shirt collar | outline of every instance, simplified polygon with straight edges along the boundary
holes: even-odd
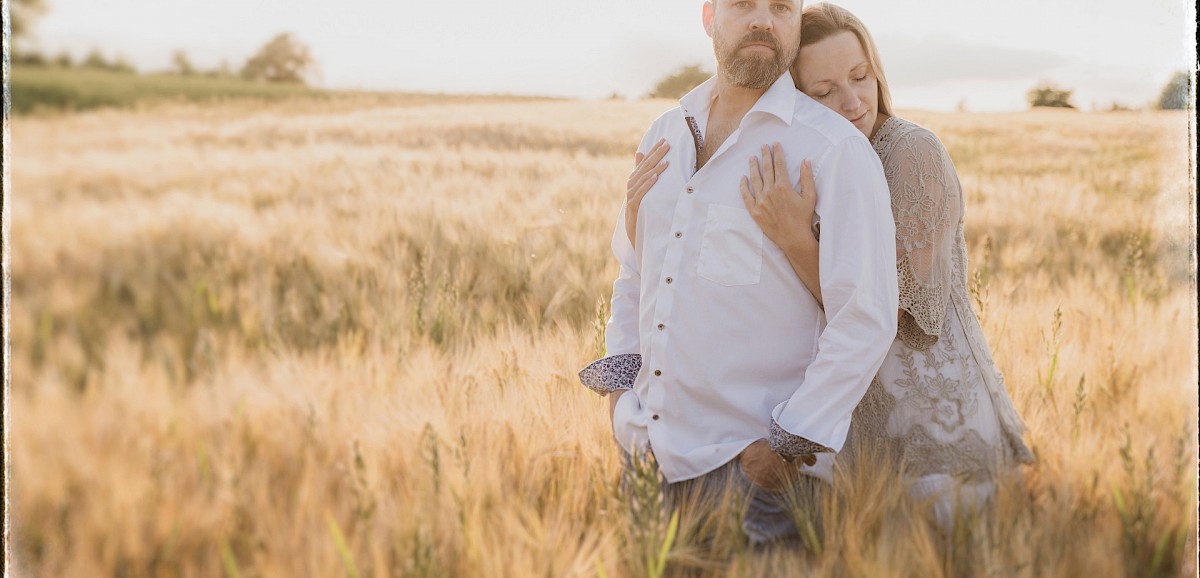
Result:
[[[789,72],[785,72],[771,85],[750,110],[747,115],[757,111],[772,114],[790,126],[795,113],[795,103],[798,93]],[[684,116],[696,118],[702,126],[707,123],[717,77],[714,75],[680,99],[680,106]]]

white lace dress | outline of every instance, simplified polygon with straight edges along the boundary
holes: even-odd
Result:
[[[1031,463],[1034,457],[1022,438],[1023,426],[994,362],[968,295],[963,193],[948,153],[933,133],[913,123],[892,117],[886,120],[871,141],[881,159],[890,189],[897,236],[897,267],[902,313],[897,336],[882,366],[854,414],[848,441],[837,459],[851,467],[867,453],[896,460],[911,483],[911,493],[918,498],[932,497],[937,517],[944,527],[951,524],[956,500],[975,505],[993,494],[996,475],[1018,463]]]

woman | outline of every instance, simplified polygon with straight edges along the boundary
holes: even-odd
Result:
[[[849,467],[868,448],[891,459],[909,475],[911,496],[931,499],[939,526],[950,528],[957,504],[977,505],[993,494],[998,473],[1034,458],[1021,436],[1024,427],[999,375],[967,293],[967,260],[963,226],[963,193],[947,151],[931,131],[892,115],[889,90],[873,40],[861,22],[845,9],[822,2],[804,9],[800,49],[791,71],[798,89],[848,119],[870,139],[882,162],[890,190],[896,227],[897,270],[900,298],[898,332],[885,361],[854,414],[850,436],[838,459]],[[743,200],[767,237],[781,247],[803,283],[821,301],[818,260],[819,224],[814,226],[815,192],[809,162],[802,164],[799,192],[785,175],[777,183],[755,158],[750,159],[750,175],[742,181]],[[630,210],[636,211],[639,200],[665,165],[660,162],[665,152],[660,146],[641,158],[629,182]],[[762,163],[776,165],[771,158],[782,158],[782,146],[764,147]]]

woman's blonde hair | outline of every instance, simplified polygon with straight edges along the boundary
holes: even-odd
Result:
[[[839,33],[846,31],[854,33],[863,48],[878,84],[878,112],[892,117],[892,110],[890,92],[876,46],[870,33],[859,19],[846,9],[826,2],[809,5],[803,10],[799,50]],[[800,90],[799,61],[799,51],[790,69],[795,86]]]

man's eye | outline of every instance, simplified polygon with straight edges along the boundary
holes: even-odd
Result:
[[[774,5],[774,9],[779,12],[788,12],[791,10],[791,6],[787,4],[780,3]]]

